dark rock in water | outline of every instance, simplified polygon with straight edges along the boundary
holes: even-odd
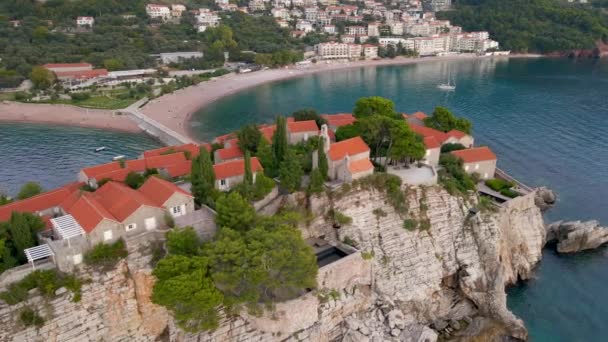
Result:
[[[544,211],[552,207],[555,203],[557,199],[556,194],[552,190],[545,187],[541,187],[536,190],[535,200],[535,204],[543,211]]]
[[[565,222],[561,221],[555,222],[550,224],[546,227],[547,231],[547,242],[557,242],[557,251],[561,253],[575,253],[583,250],[594,249],[608,242],[608,227],[604,227],[600,226],[598,221],[593,220],[584,222],[578,221]]]

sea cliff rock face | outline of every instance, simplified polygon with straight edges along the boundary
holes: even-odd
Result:
[[[545,230],[540,211],[534,204],[534,194],[512,200],[497,212],[468,213],[475,202],[452,196],[438,187],[407,189],[407,212],[399,215],[388,202],[385,193],[372,189],[357,189],[341,196],[312,198],[307,202],[315,217],[302,231],[305,237],[324,235],[327,240],[351,242],[361,251],[354,263],[336,266],[331,272],[349,273],[348,265],[359,265],[357,277],[337,277],[348,280],[330,300],[313,293],[305,297],[277,306],[277,312],[260,318],[246,316],[222,319],[219,329],[211,333],[187,334],[176,327],[166,310],[150,302],[150,295],[154,281],[149,264],[149,244],[131,247],[128,262],[121,262],[115,270],[105,273],[90,273],[91,283],[84,286],[82,302],[71,303],[66,293],[47,303],[36,295],[25,304],[48,310],[50,318],[41,329],[20,327],[17,316],[22,305],[10,307],[0,303],[0,341],[89,341],[108,340],[151,341],[155,340],[186,341],[435,341],[438,336],[467,340],[466,335],[489,336],[486,342],[505,335],[525,339],[527,334],[522,322],[506,309],[505,285],[530,277],[533,268],[540,259],[545,239]],[[329,207],[352,218],[352,222],[336,230],[326,215]],[[431,223],[409,231],[404,228],[404,219]],[[301,325],[293,323],[300,311],[304,316]],[[290,320],[282,332],[281,318]],[[291,201],[303,201],[302,197],[292,196]],[[330,291],[340,286],[332,283]]]
[[[557,251],[561,253],[575,253],[583,250],[594,249],[608,242],[608,227],[601,227],[598,221],[593,220],[584,222],[578,221],[565,222],[560,221],[547,225],[547,242],[557,242]]]

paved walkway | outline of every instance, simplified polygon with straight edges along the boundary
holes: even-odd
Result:
[[[437,176],[431,167],[427,166],[418,167],[413,164],[410,168],[406,168],[402,166],[398,167],[390,166],[387,167],[387,173],[393,174],[398,176],[402,179],[404,183],[412,185],[433,185],[437,183]]]

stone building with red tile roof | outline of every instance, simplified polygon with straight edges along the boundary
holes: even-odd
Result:
[[[319,130],[315,120],[308,120],[304,121],[289,121],[286,123],[287,127],[287,136],[289,144],[296,144],[303,141],[307,141],[310,137],[314,136],[318,136]]]
[[[463,167],[465,171],[470,174],[476,173],[479,174],[482,179],[489,179],[494,178],[496,167],[497,157],[491,149],[487,147],[477,147],[449,152],[463,161]]]
[[[216,180],[215,187],[219,190],[225,191],[229,190],[234,186],[240,183],[244,180],[245,170],[245,163],[244,159],[237,159],[219,163],[217,163],[213,166]],[[263,172],[263,168],[257,157],[251,157],[251,166],[254,182],[256,181],[256,173]]]
[[[370,149],[360,136],[341,141],[336,143],[332,143],[329,137],[327,125],[323,125],[321,129],[321,135],[328,161],[328,175],[330,179],[346,182],[350,182],[362,177],[373,174],[374,168],[369,158],[370,154]]]

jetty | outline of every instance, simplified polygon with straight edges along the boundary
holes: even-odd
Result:
[[[186,144],[195,143],[195,141],[186,136],[175,131],[155,120],[147,116],[140,111],[140,108],[144,106],[149,100],[148,98],[142,98],[142,99],[132,104],[128,107],[122,110],[118,111],[119,114],[126,115],[132,120],[136,122],[139,128],[150,135],[158,139],[164,144],[169,146]]]

